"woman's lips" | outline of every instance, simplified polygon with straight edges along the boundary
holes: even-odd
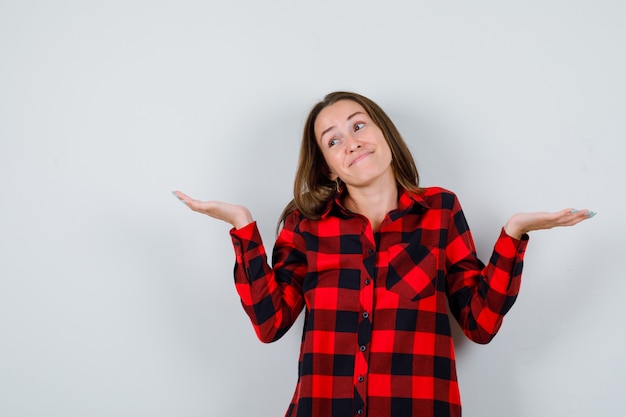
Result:
[[[374,152],[366,151],[357,156],[357,157],[353,159],[349,165],[349,166],[353,166],[355,164],[359,162],[373,153]]]

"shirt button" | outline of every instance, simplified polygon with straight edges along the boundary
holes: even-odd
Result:
[[[370,256],[374,254],[374,250],[370,248],[369,250],[368,248],[368,255],[370,255]]]
[[[364,412],[363,409],[359,409],[357,412],[358,415],[363,415]]]
[[[360,351],[364,352],[366,350],[366,346],[365,345],[361,345],[360,347]]]
[[[362,314],[365,319],[367,319],[369,316],[368,312],[363,312],[363,314]]]
[[[364,378],[361,374],[358,378],[359,383],[360,382],[363,382],[364,380]]]
[[[366,279],[365,281],[365,285],[369,285],[371,281],[369,280],[371,279]]]

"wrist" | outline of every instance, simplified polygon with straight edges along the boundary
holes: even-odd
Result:
[[[249,210],[245,208],[241,208],[243,209],[232,219],[231,223],[235,229],[240,229],[248,225],[254,221],[254,220]]]
[[[504,230],[507,235],[516,239],[521,239],[524,234],[527,233],[519,224],[512,219],[510,219],[504,226]]]

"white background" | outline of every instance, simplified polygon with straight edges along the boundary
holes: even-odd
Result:
[[[169,193],[178,188],[197,198],[225,200],[250,206],[270,250],[277,216],[290,198],[303,121],[312,105],[331,90],[353,90],[373,98],[391,115],[414,153],[424,186],[439,185],[456,191],[463,205],[481,256],[486,261],[502,225],[514,211],[556,210],[568,207],[593,209],[599,216],[576,227],[532,233],[521,294],[495,341],[483,347],[457,337],[458,366],[465,417],[614,415],[623,411],[626,278],[622,270],[625,196],[623,192],[626,149],[626,3],[618,0],[434,1],[397,0],[153,1],[142,0],[74,1],[1,0],[0,5],[0,403],[0,417],[282,416],[295,386],[300,321],[282,340],[266,346],[257,341],[232,284],[233,252],[226,224],[190,212]]]

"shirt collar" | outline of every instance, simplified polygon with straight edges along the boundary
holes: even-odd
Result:
[[[392,212],[394,218],[411,211],[420,211],[423,209],[429,209],[430,205],[424,199],[422,190],[414,191],[408,191],[402,187],[398,187],[398,208]],[[341,213],[342,217],[353,213],[346,209],[341,200],[346,191],[345,188],[339,192],[328,202],[325,209],[321,215],[322,220],[331,214],[331,212],[337,213]]]

